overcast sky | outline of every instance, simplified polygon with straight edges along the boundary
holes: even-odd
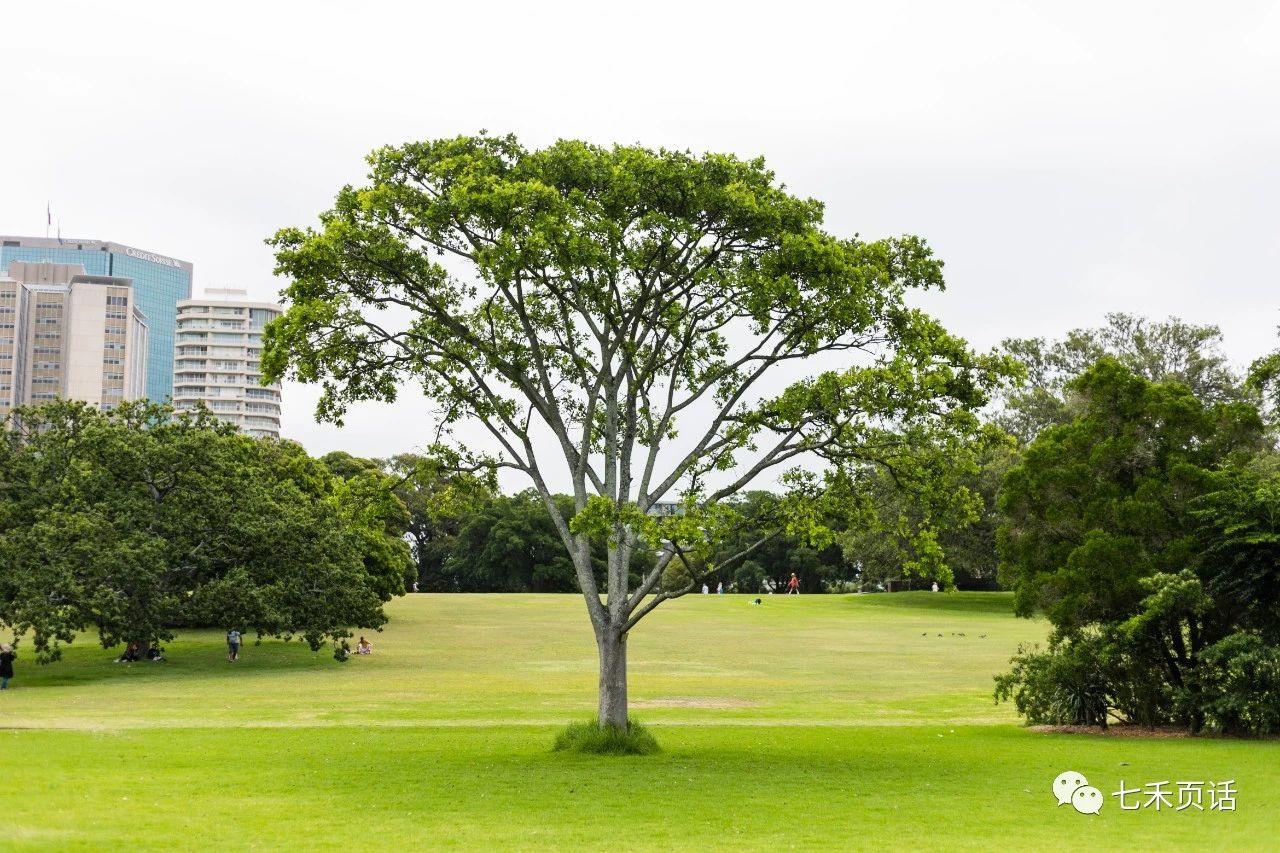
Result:
[[[329,3],[46,3],[8,3],[3,14],[0,233],[43,235],[47,201],[65,236],[117,241],[194,262],[196,287],[243,287],[257,298],[274,299],[280,288],[264,238],[283,225],[312,224],[342,184],[364,178],[363,155],[379,145],[478,131],[514,132],[531,148],[561,137],[762,155],[793,192],[825,201],[830,232],[871,238],[908,232],[924,236],[947,263],[948,290],[926,304],[947,326],[984,349],[1009,336],[1057,336],[1119,310],[1221,325],[1228,355],[1240,365],[1277,346],[1280,300],[1276,269],[1280,180],[1280,4],[1159,2],[601,3]],[[285,387],[284,433],[318,454],[335,448],[372,456],[410,450],[426,442],[425,407],[411,391],[393,410],[373,405],[353,411],[344,430],[312,422],[313,389]]]

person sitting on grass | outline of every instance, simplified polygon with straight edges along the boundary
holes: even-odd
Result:
[[[361,655],[367,655],[372,653],[372,645],[361,635],[356,650],[356,654]]]
[[[140,660],[141,655],[140,648],[137,642],[130,642],[125,651],[117,661],[129,663]]]

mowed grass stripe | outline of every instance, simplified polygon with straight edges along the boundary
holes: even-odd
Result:
[[[776,849],[873,850],[1273,850],[1280,744],[1197,740],[1166,741],[1045,735],[1013,727],[660,727],[662,755],[625,759],[552,754],[550,727],[134,730],[102,735],[76,731],[0,732],[0,766],[15,783],[6,797],[5,849],[104,850],[239,849],[300,850],[467,849],[771,850]],[[1239,792],[1236,812],[1123,812],[1112,797],[1097,817],[1055,805],[1050,783],[1064,769],[1077,770],[1103,791],[1159,779],[1234,779]]]

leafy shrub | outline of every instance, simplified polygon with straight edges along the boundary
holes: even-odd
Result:
[[[1154,642],[1116,632],[1105,632],[1099,651],[1099,665],[1107,684],[1107,692],[1113,709],[1129,723],[1151,727],[1176,721],[1185,722],[1188,716],[1177,712],[1179,692],[1170,684],[1166,670],[1158,664],[1160,651]]]
[[[594,721],[570,724],[556,736],[553,751],[608,755],[646,755],[661,752],[660,748],[653,736],[646,728],[633,719],[629,719],[627,730],[611,725],[600,726]]]
[[[1257,634],[1236,632],[1204,650],[1195,676],[1195,685],[1200,696],[1204,697],[1201,706],[1205,727],[1211,731],[1234,734],[1266,735],[1280,732],[1280,647],[1269,645]]]
[[[1109,707],[1107,681],[1102,665],[1102,640],[1098,636],[1077,636],[1067,638],[1054,636],[1047,651],[1041,652],[1038,646],[1028,648],[1023,644],[1012,659],[1013,671],[996,677],[995,700],[999,702],[1012,699],[1018,712],[1029,724],[1106,726]]]

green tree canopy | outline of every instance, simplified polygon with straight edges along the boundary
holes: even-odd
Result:
[[[444,573],[459,591],[474,592],[512,591],[517,592],[576,592],[578,587],[573,565],[556,531],[554,521],[536,492],[526,491],[510,497],[498,496],[469,518],[458,533],[456,545],[444,567]],[[562,512],[572,515],[572,499],[557,495],[556,502]]]
[[[1194,514],[1200,526],[1200,534],[1206,545],[1201,574],[1220,612],[1218,620],[1257,633],[1273,646],[1280,646],[1280,457],[1271,452],[1259,455],[1244,465],[1228,466],[1214,476],[1211,490],[1198,504]]]
[[[395,492],[409,512],[407,532],[416,566],[405,584],[410,589],[416,580],[421,591],[451,591],[456,589],[456,579],[445,574],[445,564],[457,546],[459,532],[464,525],[493,501],[496,495],[496,481],[491,470],[481,473],[457,470],[459,461],[454,453],[441,452],[434,454],[400,454],[386,461],[383,466],[396,480]]]
[[[342,642],[349,626],[378,627],[386,621],[380,606],[401,588],[407,549],[396,534],[397,510],[376,490],[350,487],[292,442],[251,440],[205,413],[179,413],[148,403],[128,403],[105,415],[79,402],[56,402],[37,408],[16,408],[0,441],[0,621],[20,633],[31,630],[38,655],[49,660],[79,632],[95,627],[105,648],[129,640],[147,646],[173,637],[176,626],[195,624],[233,626],[262,635],[301,637],[316,649],[329,637]]]
[[[1276,485],[1251,460],[1267,448],[1258,411],[1246,402],[1206,402],[1181,383],[1153,383],[1106,357],[1066,387],[1078,399],[1079,413],[1069,423],[1044,429],[1007,476],[999,500],[1004,519],[998,531],[1001,581],[1013,588],[1018,614],[1044,613],[1055,628],[1048,653],[1020,652],[1013,672],[999,679],[998,697],[1012,697],[1033,722],[1103,723],[1113,707],[1127,720],[1146,724],[1179,721],[1196,730],[1209,718],[1237,725],[1240,705],[1256,706],[1256,695],[1227,701],[1222,691],[1239,683],[1223,674],[1245,658],[1262,662],[1268,653],[1251,640],[1231,637],[1238,633],[1275,635],[1275,546]],[[1262,732],[1273,723],[1247,711]]]
[[[822,204],[788,194],[759,159],[564,141],[529,151],[514,138],[480,135],[383,148],[371,154],[368,184],[342,189],[316,229],[283,228],[272,240],[289,310],[266,330],[264,373],[322,385],[318,416],[337,421],[355,400],[393,401],[408,380],[438,406],[445,441],[457,425],[486,431],[499,452],[497,463],[525,474],[543,502],[571,561],[600,651],[600,723],[626,727],[626,637],[653,606],[694,589],[708,552],[731,527],[734,514],[723,502],[759,478],[791,470],[788,526],[809,536],[822,526],[813,505],[858,466],[891,466],[902,483],[928,489],[961,461],[979,424],[972,412],[1011,363],[997,356],[978,356],[906,300],[911,291],[942,287],[941,264],[918,237],[869,240],[836,237],[821,230]],[[700,568],[681,588],[658,588],[672,560]],[[653,569],[633,583],[631,553],[637,549],[662,549]],[[655,521],[648,513],[657,501],[683,499],[686,514]],[[592,538],[608,543],[605,581],[598,584],[593,570]],[[551,475],[570,485],[573,523],[554,500]],[[750,547],[721,563],[750,557]]]
[[[857,565],[862,584],[877,584],[914,575],[946,585],[953,580],[959,586],[988,588],[996,580],[996,528],[998,524],[997,495],[1004,476],[1019,457],[1011,442],[988,441],[976,455],[977,466],[956,473],[956,483],[967,490],[971,499],[932,507],[917,500],[915,495],[897,488],[889,472],[877,471],[862,480],[862,493],[870,508],[863,521],[841,533],[839,538],[845,561]],[[929,537],[911,536],[928,516],[937,535]],[[945,560],[946,572],[935,571],[940,562]]]
[[[1059,628],[1122,619],[1133,614],[1144,593],[1137,581],[1158,572],[1175,573],[1192,564],[1198,549],[1193,500],[1207,492],[1213,470],[1234,453],[1254,451],[1261,446],[1261,423],[1254,407],[1241,403],[1204,404],[1183,384],[1149,382],[1106,357],[1067,386],[1079,397],[1082,411],[1071,423],[1046,429],[1026,451],[1022,462],[1007,474],[999,505],[1006,519],[999,531],[1001,581],[1015,591],[1015,609],[1024,616],[1040,610]]]
[[[1196,397],[1208,403],[1246,400],[1247,391],[1221,351],[1222,335],[1217,326],[1189,324],[1174,316],[1162,322],[1124,313],[1107,313],[1105,325],[1097,328],[1072,330],[1061,340],[1051,342],[1042,338],[1006,339],[1003,347],[1026,367],[1027,375],[1023,384],[1007,393],[995,421],[1026,445],[1045,427],[1069,422],[1077,413],[1067,386],[1101,358],[1111,357],[1148,382],[1178,382],[1188,387]]]

